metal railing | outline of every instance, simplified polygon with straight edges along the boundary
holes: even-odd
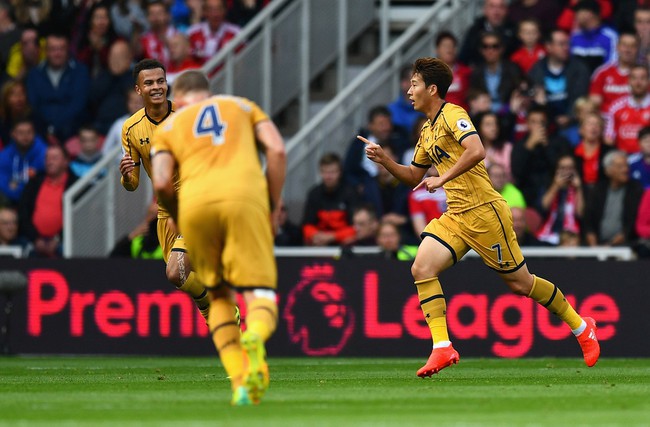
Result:
[[[368,110],[376,105],[386,105],[399,95],[399,71],[405,64],[412,63],[417,57],[434,55],[434,38],[440,30],[446,29],[454,32],[461,40],[460,30],[468,27],[474,18],[477,4],[471,0],[439,0],[412,25],[382,52],[380,56],[369,65],[339,93],[287,142],[288,160],[288,173],[284,196],[293,217],[301,210],[308,189],[318,181],[318,160],[325,151],[333,151],[342,154],[365,120]]]

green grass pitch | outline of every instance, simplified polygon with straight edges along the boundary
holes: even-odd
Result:
[[[192,426],[196,425],[215,426],[464,426],[650,426],[650,359],[605,359],[589,370],[579,359],[462,359],[459,365],[446,369],[432,379],[418,379],[414,373],[424,360],[406,359],[318,358],[270,358],[271,385],[261,405],[249,407],[229,407],[229,383],[216,358],[74,357],[0,357],[0,426],[95,426]]]

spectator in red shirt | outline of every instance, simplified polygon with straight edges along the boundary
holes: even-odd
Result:
[[[68,159],[65,151],[60,145],[50,145],[47,150],[45,171],[29,181],[21,198],[19,209],[19,216],[21,223],[21,233],[31,240],[34,245],[33,255],[40,257],[55,258],[61,256],[63,223],[63,194],[77,179],[68,167]]]
[[[431,193],[423,187],[409,193],[408,206],[411,224],[415,235],[419,237],[426,226],[433,218],[438,218],[447,210],[446,195],[442,186]],[[431,166],[425,177],[434,176],[439,176],[435,166]]]
[[[589,96],[599,106],[601,113],[606,114],[612,104],[619,99],[626,96],[630,91],[628,79],[630,69],[635,65],[638,49],[638,41],[634,33],[621,33],[617,43],[617,53],[618,57],[617,61],[604,64],[596,69],[591,78],[591,83],[589,91]]]
[[[306,200],[303,221],[303,236],[305,245],[313,246],[346,245],[354,241],[356,233],[352,223],[352,210],[359,201],[356,191],[342,181],[342,160],[336,153],[327,153],[320,158],[319,165],[319,171],[321,178],[321,183],[310,189]]]
[[[223,0],[205,0],[203,7],[203,12],[205,21],[191,26],[188,30],[188,34],[194,55],[199,62],[204,63],[213,56],[227,44],[232,39],[239,33],[240,27],[225,21],[226,12],[226,7]]]
[[[170,64],[170,54],[167,45],[168,40],[179,31],[171,24],[171,17],[167,3],[161,0],[152,0],[147,5],[147,18],[149,25],[149,30],[142,35],[140,42],[141,51],[139,56],[143,58],[149,58],[156,59],[162,63],[167,69]]]
[[[457,61],[457,51],[458,41],[454,35],[448,31],[442,31],[437,35],[435,44],[436,56],[448,65],[452,71],[453,79],[445,98],[446,101],[460,106],[467,110],[468,108],[467,99],[470,83],[471,69],[467,66]]]
[[[519,22],[518,29],[518,37],[523,45],[511,55],[510,60],[519,66],[523,72],[527,74],[536,62],[546,55],[546,51],[540,41],[541,37],[539,22],[532,18],[528,18]]]
[[[641,128],[650,124],[650,95],[648,95],[648,86],[650,82],[648,68],[644,65],[636,65],[630,70],[629,77],[630,95],[620,99],[611,106],[608,115],[607,126],[605,134],[605,139],[608,144],[614,145],[619,149],[631,154],[639,152],[638,133]]]
[[[179,32],[168,39],[168,44],[170,55],[170,63],[167,69],[167,76],[168,84],[172,84],[176,76],[183,71],[191,69],[197,69],[201,67],[201,64],[192,56],[192,52],[189,40],[185,34]]]
[[[614,147],[603,144],[603,119],[598,113],[587,113],[580,124],[580,131],[581,141],[574,150],[574,154],[576,158],[576,168],[580,176],[583,183],[588,190],[593,187],[600,180],[605,178],[604,172],[601,167],[602,161],[606,153],[610,151]]]

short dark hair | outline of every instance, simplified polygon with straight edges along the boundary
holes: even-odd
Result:
[[[444,99],[451,84],[453,79],[453,75],[451,70],[448,65],[438,58],[425,57],[417,59],[413,65],[413,74],[419,74],[424,81],[426,87],[432,85],[436,85],[440,97]]]
[[[447,30],[442,30],[436,35],[435,42],[435,46],[437,47],[446,39],[451,39],[455,46],[456,45],[458,44],[458,40],[452,32]]]
[[[549,43],[547,44],[553,43],[554,39],[554,35],[557,33],[562,33],[568,37],[571,35],[566,31],[562,29],[556,28],[545,33],[544,38],[544,43]]]
[[[639,140],[648,136],[650,136],[650,126],[646,126],[642,128],[641,128],[638,133],[638,138]]]
[[[133,70],[133,77],[135,82],[137,83],[138,77],[141,71],[146,70],[150,70],[159,68],[162,69],[164,74],[166,75],[166,70],[164,65],[159,61],[155,59],[149,58],[145,58],[138,62],[135,66]]]
[[[34,121],[28,117],[23,117],[18,118],[12,123],[11,128],[12,131],[17,127],[22,124],[26,123],[32,126],[33,130],[34,129],[36,128]]]
[[[148,0],[150,1],[146,1],[145,10],[147,10],[151,7],[157,5],[163,6],[163,7],[168,13],[170,10],[169,6],[166,1],[160,0]]]
[[[341,157],[336,153],[332,152],[328,152],[321,156],[320,160],[319,161],[319,167],[335,164],[338,164],[340,167],[342,163]]]
[[[368,123],[372,122],[377,116],[386,116],[390,118],[392,117],[390,111],[387,107],[383,105],[379,105],[374,107],[369,110],[368,115]]]

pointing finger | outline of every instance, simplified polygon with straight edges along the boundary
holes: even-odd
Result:
[[[422,181],[415,187],[414,187],[412,191],[415,191],[424,185],[425,185],[425,181],[424,180]]]
[[[368,145],[373,144],[373,143],[366,138],[360,135],[357,135],[357,139],[361,140],[363,142]]]

